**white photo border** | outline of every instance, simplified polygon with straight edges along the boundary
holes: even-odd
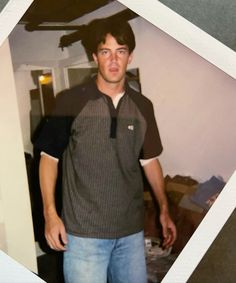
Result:
[[[236,53],[182,17],[168,8],[157,0],[117,0],[126,6],[189,48],[211,63],[219,68],[230,76],[236,79]],[[191,238],[162,281],[164,283],[169,283],[186,282],[225,223],[235,208],[236,202],[234,189],[236,186],[236,170],[223,190]],[[1,12],[0,21],[0,47],[33,1],[34,0],[10,0]],[[213,217],[217,217],[218,221],[213,221]],[[191,262],[189,260],[191,254]]]
[[[2,45],[5,40],[20,20],[21,18],[24,14],[33,1],[34,0],[9,0],[2,10],[0,16],[0,46]]]

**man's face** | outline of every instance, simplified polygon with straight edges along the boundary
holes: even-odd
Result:
[[[101,43],[98,47],[97,54],[93,54],[93,58],[98,65],[98,77],[108,83],[118,83],[124,81],[127,65],[132,61],[132,54],[130,54],[127,45],[119,45],[116,40],[111,34],[107,34],[105,43]]]

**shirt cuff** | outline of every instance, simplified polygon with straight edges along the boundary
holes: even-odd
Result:
[[[139,160],[142,167],[143,166],[144,166],[151,162],[151,161],[156,159],[159,157],[157,156],[149,159],[141,159]]]
[[[59,161],[59,159],[50,155],[43,151],[40,152],[41,157],[43,155],[45,155],[50,158],[57,162]]]

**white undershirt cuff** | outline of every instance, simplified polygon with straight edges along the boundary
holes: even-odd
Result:
[[[43,151],[40,152],[41,157],[43,155],[45,155],[50,158],[57,162],[59,162],[59,159],[50,155]]]

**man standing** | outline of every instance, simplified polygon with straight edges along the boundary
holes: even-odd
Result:
[[[107,283],[142,283],[146,282],[146,270],[144,248],[143,221],[143,186],[140,162],[160,207],[160,220],[163,230],[164,246],[169,247],[176,239],[176,229],[169,215],[161,167],[157,157],[163,151],[154,115],[152,103],[144,96],[131,89],[126,81],[125,75],[127,67],[132,59],[135,46],[135,40],[133,32],[129,24],[125,22],[112,22],[112,20],[99,20],[92,23],[89,36],[84,42],[98,66],[98,73],[95,79],[86,84],[72,88],[59,95],[54,113],[47,123],[35,146],[41,151],[40,170],[40,183],[44,207],[45,227],[45,235],[48,243],[51,248],[58,251],[64,251],[64,274],[66,283]],[[58,173],[58,161],[63,158],[63,208],[62,219],[58,216],[55,205],[55,186]]]

